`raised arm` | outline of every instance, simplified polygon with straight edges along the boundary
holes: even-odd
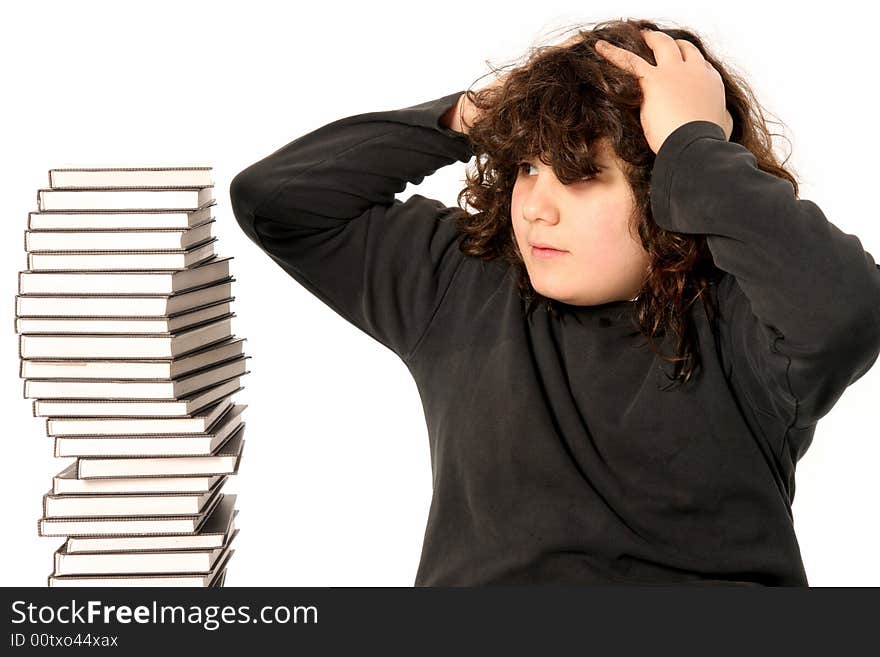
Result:
[[[336,120],[293,141],[237,174],[230,184],[231,207],[242,230],[284,270],[337,313],[406,360],[429,325],[464,256],[459,252],[454,217],[463,210],[414,193],[405,203],[394,198],[410,183],[417,184],[436,170],[457,161],[467,162],[474,154],[467,136],[440,124],[440,119],[456,104],[463,91],[401,109],[366,113]]]
[[[796,436],[812,437],[808,429],[832,408],[847,387],[867,372],[880,354],[880,268],[855,235],[845,233],[828,221],[815,202],[798,199],[790,182],[758,169],[754,155],[740,144],[727,141],[723,129],[714,122],[698,120],[681,125],[664,141],[655,160],[652,177],[651,201],[654,220],[663,228],[677,232],[705,234],[716,265],[729,274],[719,285],[719,301],[728,326],[730,359],[747,399],[765,413],[774,414],[787,422],[787,443],[795,463],[809,445],[799,443]]]

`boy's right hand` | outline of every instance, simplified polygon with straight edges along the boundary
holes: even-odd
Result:
[[[468,134],[470,128],[476,120],[480,110],[479,111],[468,98],[466,92],[459,97],[456,104],[452,107],[441,117],[440,122],[442,126],[460,133]],[[507,76],[507,73],[494,81],[485,88],[493,87],[502,85]]]
[[[440,122],[442,126],[460,133],[468,134],[470,128],[475,122],[480,112],[467,97],[467,94],[462,94],[459,98],[457,103],[441,117]],[[584,40],[580,32],[552,48],[564,48]],[[483,89],[487,89],[502,86],[509,75],[509,71],[495,80]]]

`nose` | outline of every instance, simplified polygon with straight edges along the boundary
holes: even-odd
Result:
[[[537,220],[541,220],[553,224],[557,223],[559,219],[559,214],[554,187],[551,174],[547,172],[541,172],[522,198],[521,210],[523,219],[531,223]]]

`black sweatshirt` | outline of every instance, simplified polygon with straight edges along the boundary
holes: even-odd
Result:
[[[725,273],[716,287],[721,314],[715,327],[699,302],[691,308],[703,364],[689,384],[664,391],[672,365],[653,354],[631,319],[635,302],[618,301],[596,306],[570,306],[556,319],[542,306],[527,318],[512,267],[461,254],[454,219],[462,210],[415,193],[404,203],[394,196],[447,164],[469,161],[474,152],[467,136],[440,126],[438,120],[463,91],[406,108],[366,113],[334,121],[295,140],[237,174],[229,187],[234,214],[245,233],[291,276],[333,310],[398,355],[414,377],[423,404],[430,442],[433,494],[415,585],[670,583],[808,584],[792,519],[796,464],[811,442],[817,421],[831,409],[847,386],[869,371],[880,351],[880,268],[854,235],[841,232],[812,201],[797,199],[790,183],[758,169],[751,151],[726,139],[721,126],[700,119],[678,127],[664,142],[653,164],[651,203],[654,220],[666,230],[706,235],[715,264]],[[674,353],[674,343],[662,337],[657,343],[664,355]]]

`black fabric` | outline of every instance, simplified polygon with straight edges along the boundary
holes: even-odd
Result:
[[[632,322],[633,301],[621,301],[595,306],[570,306],[556,319],[542,307],[527,317],[512,268],[461,254],[454,218],[461,210],[415,193],[403,203],[394,196],[442,167],[474,156],[467,136],[441,127],[437,122],[463,91],[409,107],[339,119],[297,139],[240,172],[229,186],[233,210],[244,232],[300,284],[404,361],[419,388],[429,435],[434,491],[415,585],[668,583],[808,584],[792,520],[796,464],[812,440],[817,421],[830,410],[848,385],[868,371],[880,354],[880,267],[856,238],[834,227],[812,201],[797,199],[790,183],[758,169],[752,153],[727,139],[718,124],[695,120],[679,127],[665,140],[653,166],[651,202],[654,219],[663,229],[706,235],[715,263],[725,273],[716,287],[720,313],[715,331],[702,305],[692,309],[703,365],[690,383],[667,391],[671,365],[652,353]],[[674,354],[673,342],[662,340],[661,353]]]

